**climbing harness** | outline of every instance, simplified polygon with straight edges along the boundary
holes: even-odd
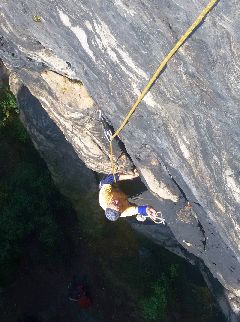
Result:
[[[183,44],[187,39],[200,24],[206,16],[212,9],[217,3],[220,0],[211,0],[208,4],[202,11],[193,23],[178,41],[172,49],[166,56],[161,63],[137,99],[133,105],[131,109],[120,126],[116,131],[111,137],[110,140],[110,155],[112,168],[112,172],[114,176],[115,181],[116,183],[115,172],[116,174],[115,168],[115,164],[113,158],[113,151],[112,142],[115,137],[118,136],[121,131],[127,123],[139,104],[144,97],[150,89],[153,84],[163,70],[167,63]]]
[[[158,215],[156,219],[151,218],[149,215],[142,215],[140,214],[136,216],[136,219],[139,221],[143,222],[148,218],[152,220],[155,224],[161,224],[165,225],[166,224],[161,212],[159,210],[157,213]]]

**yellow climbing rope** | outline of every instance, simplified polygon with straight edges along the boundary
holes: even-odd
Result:
[[[115,164],[113,158],[113,151],[112,142],[115,137],[118,136],[121,131],[127,123],[131,116],[132,115],[139,104],[151,87],[163,69],[171,58],[178,50],[186,40],[199,25],[206,16],[212,9],[219,0],[211,0],[209,3],[202,11],[193,23],[187,30],[185,33],[178,41],[172,49],[166,56],[161,63],[137,99],[133,105],[131,109],[120,126],[116,131],[111,137],[110,142],[110,155],[112,167],[112,173],[115,174]]]

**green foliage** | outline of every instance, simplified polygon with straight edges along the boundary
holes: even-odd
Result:
[[[177,264],[171,264],[170,266],[169,275],[170,281],[174,281],[174,280],[178,275],[178,271],[179,265]]]
[[[60,234],[59,229],[56,223],[55,212],[58,207],[54,196],[55,190],[53,185],[49,176],[44,178],[39,169],[35,169],[35,165],[26,162],[17,164],[14,170],[3,180],[2,179],[0,206],[2,210],[0,218],[0,265],[19,255],[21,251],[22,242],[29,236],[34,236],[47,247],[55,247]],[[39,182],[43,183],[39,187]],[[49,189],[50,186],[53,190]]]
[[[174,290],[173,286],[175,279],[177,276],[177,271],[178,265],[171,264],[169,270],[168,275],[162,273],[161,277],[160,277],[152,287],[153,291],[151,295],[142,301],[143,312],[145,319],[149,320],[158,321],[162,321],[166,314],[167,308],[173,300],[173,290]]]
[[[12,138],[22,142],[26,142],[30,139],[29,138],[28,134],[26,130],[22,124],[18,117],[16,117],[14,121],[14,127],[6,127],[5,130],[5,135],[7,135]]]
[[[8,87],[5,87],[0,89],[0,128],[4,127],[9,119],[9,117],[10,119],[15,111],[16,114],[17,109],[16,105],[16,101],[15,97]]]
[[[0,283],[2,283],[6,276],[6,272],[10,270],[25,253],[26,248],[36,244],[49,254],[60,249],[63,232],[59,224],[59,217],[64,213],[69,213],[72,211],[66,202],[62,202],[63,197],[59,194],[54,185],[46,166],[45,165],[31,143],[27,133],[19,119],[16,107],[16,101],[13,95],[7,88],[1,90],[0,95],[0,205]]]
[[[25,142],[30,139],[29,138],[27,132],[21,122],[19,118],[19,112],[17,108],[16,99],[15,97],[8,87],[5,87],[0,89],[0,135],[5,138],[20,141]]]
[[[159,279],[154,287],[153,295],[143,301],[143,305],[144,317],[148,320],[156,320],[160,319],[160,320],[164,317],[167,305],[167,286],[165,282],[164,276],[162,276],[160,280]]]

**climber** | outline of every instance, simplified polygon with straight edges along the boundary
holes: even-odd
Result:
[[[99,195],[99,203],[101,207],[105,210],[105,214],[107,218],[111,221],[116,221],[120,217],[125,217],[137,215],[137,220],[141,221],[145,221],[146,217],[150,217],[153,221],[157,219],[157,213],[155,209],[147,205],[143,206],[137,206],[130,204],[127,197],[123,192],[119,190],[114,181],[114,177],[115,175],[116,182],[124,180],[130,180],[138,177],[139,175],[138,171],[135,169],[132,173],[128,174],[122,174],[108,175],[100,182],[99,186],[100,190]]]

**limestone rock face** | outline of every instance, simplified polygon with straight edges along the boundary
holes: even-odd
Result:
[[[195,255],[205,265],[224,287],[236,316],[230,319],[235,320],[240,310],[240,167],[240,121],[239,112],[240,90],[239,86],[240,72],[240,23],[239,19],[240,3],[236,1],[231,4],[220,0],[202,24],[179,50],[144,99],[120,135],[126,150],[123,154],[116,143],[114,150],[120,171],[130,169],[132,161],[140,171],[142,179],[152,193],[145,195],[144,201],[162,210],[170,229],[182,252]],[[119,126],[140,92],[161,61],[206,4],[206,1],[167,0],[149,1],[134,0],[84,1],[25,0],[21,1],[2,0],[0,6],[0,54],[5,64],[12,71],[12,86],[19,99],[20,108],[22,93],[34,96],[75,152],[76,165],[78,157],[92,170],[106,173],[111,171],[109,157],[108,142],[104,135],[103,125],[99,120],[99,108],[108,123],[116,130]],[[22,109],[22,116],[32,136],[37,128],[46,135],[34,137],[40,150],[52,136],[45,122],[36,122],[38,110],[36,106],[29,112],[26,103]],[[135,224],[135,227],[158,242],[163,244],[164,228],[151,224]],[[70,172],[74,173],[74,164],[71,160]],[[51,153],[43,156],[51,162]],[[57,171],[52,163],[52,172]],[[66,170],[62,176],[69,176]],[[59,140],[59,150],[63,142]],[[59,161],[63,154],[59,153]],[[54,150],[58,145],[52,145]]]

